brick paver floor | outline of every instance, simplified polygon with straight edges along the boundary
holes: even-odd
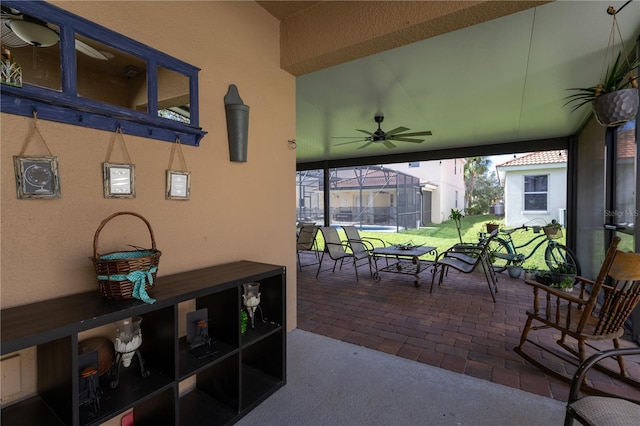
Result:
[[[317,267],[312,256],[305,254],[302,259],[303,269],[298,271],[297,288],[297,328],[442,368],[566,402],[569,384],[545,374],[515,353],[512,348],[518,344],[522,327],[526,318],[525,310],[531,307],[532,290],[522,280],[509,278],[506,273],[499,274],[499,290],[493,303],[484,276],[478,273],[464,274],[451,270],[439,288],[436,284],[431,295],[429,291],[431,271],[422,272],[422,287],[414,287],[412,276],[382,273],[380,282],[370,278],[366,265],[359,268],[360,281],[356,284],[353,266],[345,264],[341,271],[324,270],[315,278]],[[595,373],[591,378],[599,387],[640,399],[640,390],[613,381],[607,376]],[[527,345],[528,353],[551,364],[560,371],[567,371],[571,366],[559,361],[531,345]],[[534,333],[538,342],[554,348],[558,335],[550,330],[542,330]],[[627,367],[634,378],[640,381],[640,357],[626,357]],[[630,340],[624,340],[624,346],[635,345]]]

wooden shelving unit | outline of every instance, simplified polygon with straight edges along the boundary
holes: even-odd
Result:
[[[284,267],[247,261],[240,261],[157,278],[151,294],[157,302],[150,305],[137,300],[117,301],[106,300],[96,291],[1,310],[1,352],[3,356],[28,347],[36,347],[38,360],[37,395],[1,409],[2,426],[25,425],[58,425],[89,426],[98,425],[133,408],[135,425],[225,425],[234,423],[286,383],[286,272]],[[120,382],[114,390],[109,387],[112,377],[105,373],[100,380],[100,388],[103,394],[98,412],[79,404],[78,333],[134,316],[142,317],[143,344],[140,348],[149,376],[144,378],[136,364],[120,371]],[[178,336],[178,324],[185,318],[178,318],[178,303],[195,300],[196,309],[207,308],[209,313],[209,334],[215,342],[216,354],[199,360],[189,351],[186,338]],[[260,282],[261,302],[254,327],[241,334],[242,283]],[[178,382],[195,377],[195,389],[179,397]]]

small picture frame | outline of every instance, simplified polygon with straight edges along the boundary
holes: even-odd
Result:
[[[190,172],[184,171],[166,170],[166,200],[190,200]]]
[[[55,199],[61,197],[60,186],[58,172],[58,161],[56,156],[14,156],[14,166],[16,178],[17,192],[17,199]]]
[[[105,198],[135,198],[135,164],[105,163],[103,165],[104,195]]]

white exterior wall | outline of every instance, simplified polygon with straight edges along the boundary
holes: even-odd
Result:
[[[547,224],[553,220],[562,222],[564,218],[560,217],[559,209],[566,209],[567,188],[566,163],[530,166],[523,166],[504,168],[505,174],[505,225],[510,227],[524,224],[536,219],[542,219]],[[546,211],[524,211],[524,175],[548,175],[548,195]],[[540,220],[532,224],[542,224]]]
[[[420,167],[409,167],[408,163],[394,164],[385,165],[388,167],[419,178],[422,184],[429,183],[437,188],[429,190],[432,194],[432,213],[431,222],[438,224],[449,219],[450,212],[452,208],[456,208],[460,210],[464,210],[464,196],[465,192],[464,179],[464,159],[447,159],[443,160],[424,161],[418,162]],[[458,194],[457,197],[457,208],[456,205],[456,190]]]

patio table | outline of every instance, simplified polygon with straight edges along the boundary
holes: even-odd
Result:
[[[421,260],[420,257],[427,254],[433,254],[437,259],[437,248],[431,246],[398,244],[392,246],[374,249],[371,254],[376,265],[376,271],[373,279],[380,280],[380,272],[413,275],[415,279],[414,284],[417,289],[421,285],[419,274],[434,263],[433,261]],[[380,269],[377,268],[377,260],[382,257],[387,261],[392,258],[397,262]]]

